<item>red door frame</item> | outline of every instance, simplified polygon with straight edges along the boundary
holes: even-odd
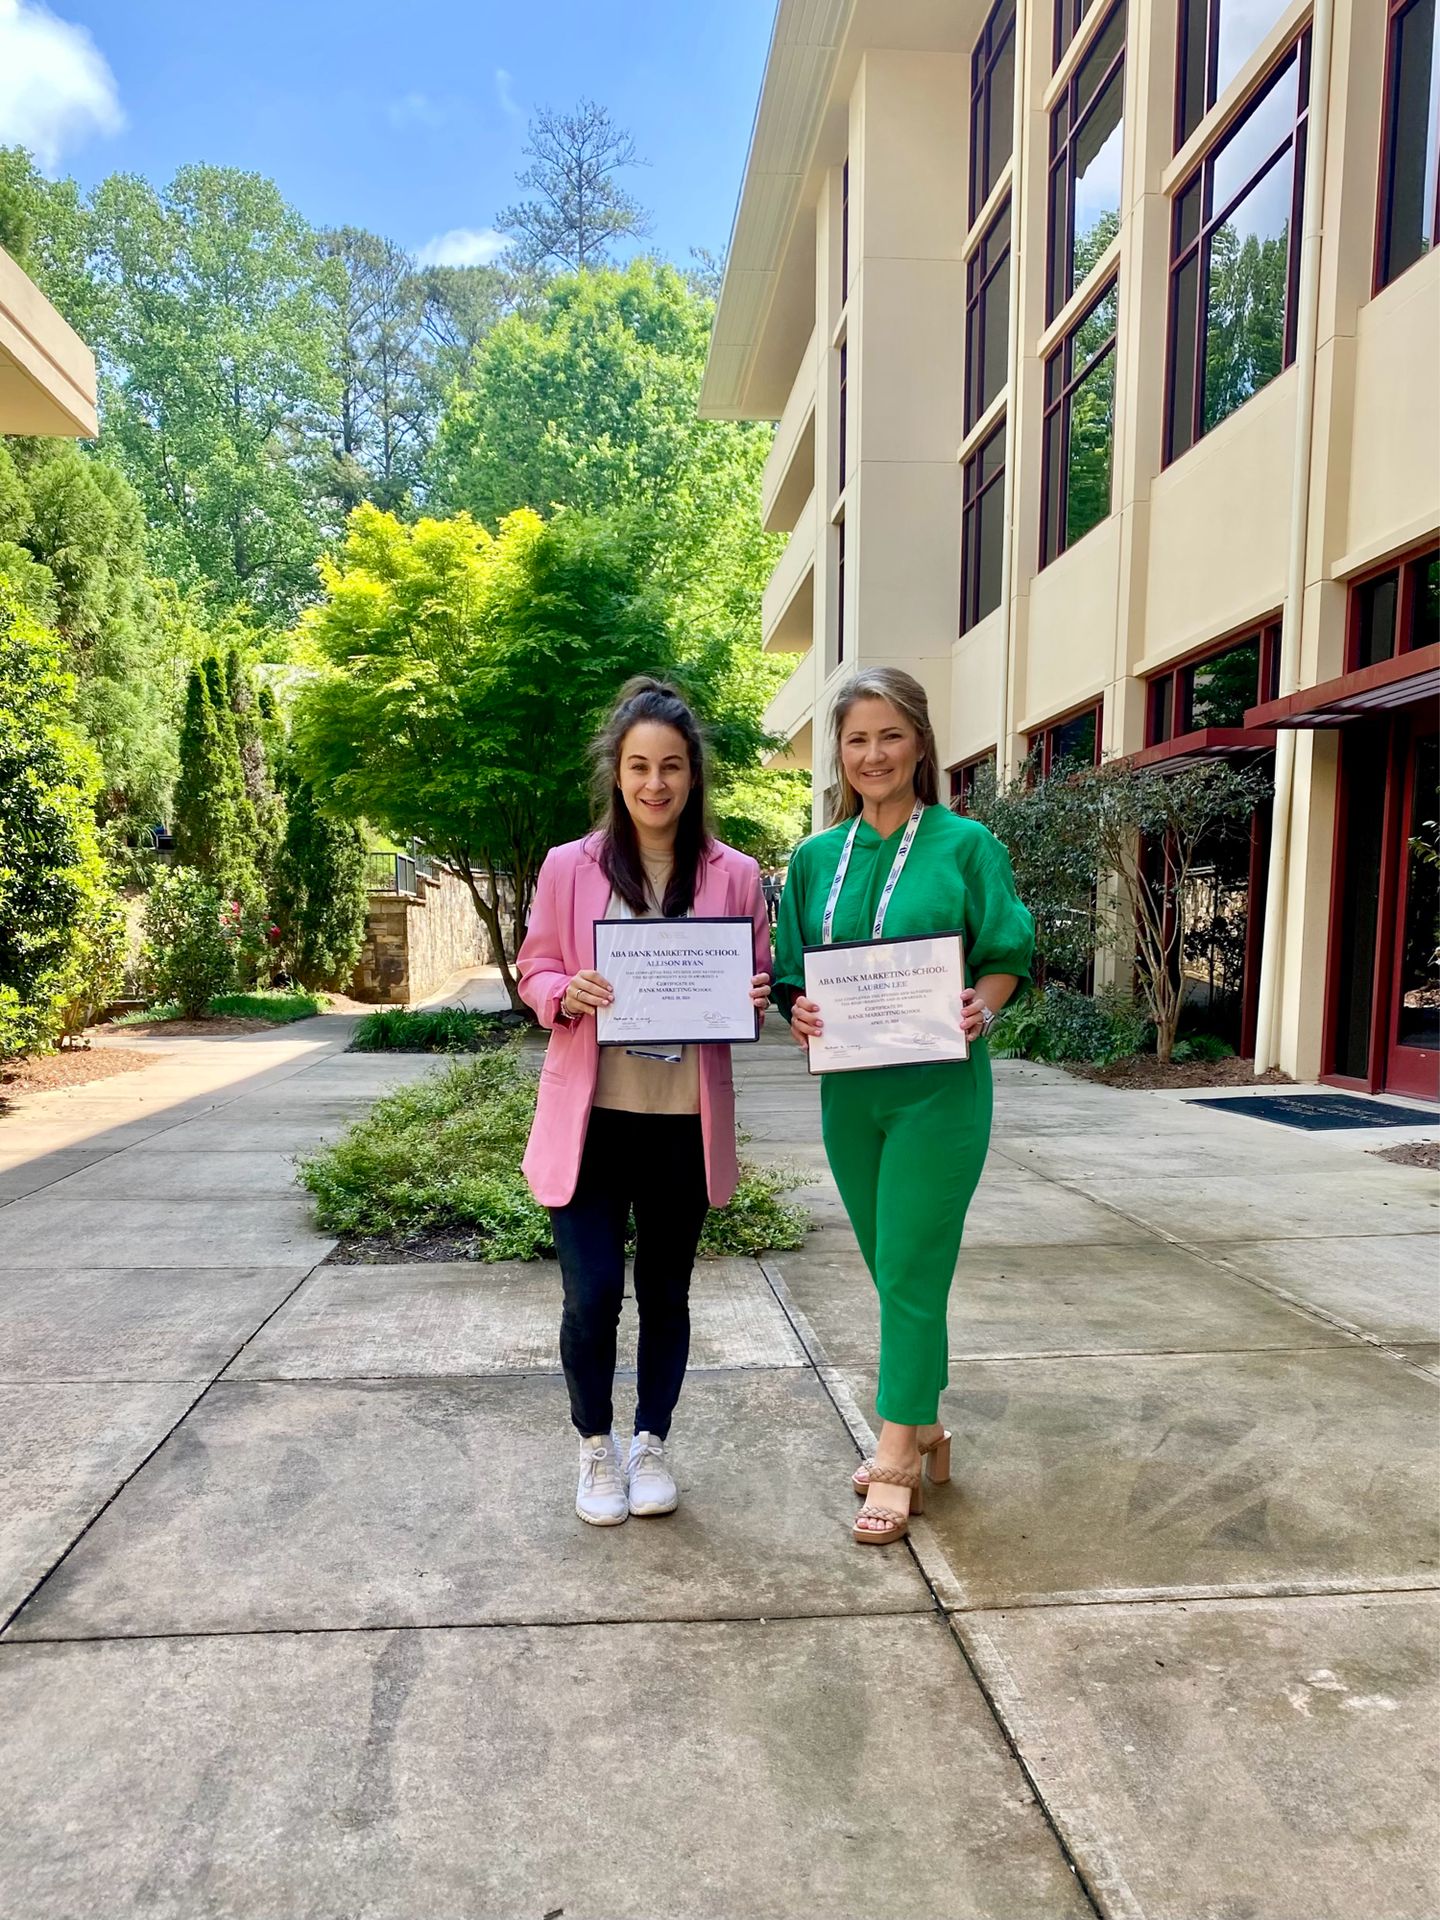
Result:
[[[1411,815],[1416,757],[1420,741],[1440,729],[1440,721],[1433,712],[1411,709],[1394,723],[1390,775],[1394,787],[1393,904],[1389,943],[1392,950],[1386,981],[1388,988],[1388,1018],[1380,1036],[1382,1048],[1381,1072],[1385,1091],[1440,1100],[1440,1051],[1399,1045],[1398,1037],[1402,1005],[1401,978],[1405,945],[1401,936],[1411,862],[1407,854],[1416,824]]]

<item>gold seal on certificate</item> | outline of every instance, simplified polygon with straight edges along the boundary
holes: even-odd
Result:
[[[759,1018],[749,996],[754,972],[754,928],[748,916],[679,919],[602,919],[595,922],[595,968],[612,986],[615,1000],[596,1015],[598,1044],[624,1047],[718,1043],[754,1043],[759,1037]]]
[[[805,952],[805,996],[819,1006],[824,1030],[808,1044],[810,1072],[818,1073],[967,1059],[970,1053],[963,1025],[964,952],[960,933],[948,933],[914,938],[885,938],[812,947]]]

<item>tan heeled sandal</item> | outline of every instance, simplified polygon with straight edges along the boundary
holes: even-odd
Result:
[[[910,1517],[923,1513],[923,1499],[920,1468],[906,1469],[886,1468],[872,1463],[870,1470],[873,1483],[908,1487],[911,1491],[910,1514],[901,1515],[888,1508],[866,1504],[861,1509],[852,1528],[852,1538],[860,1543],[885,1544],[901,1539],[908,1533]],[[886,1520],[884,1527],[868,1527],[861,1524],[867,1517]]]
[[[949,1483],[951,1468],[950,1455],[952,1434],[943,1428],[933,1440],[920,1446],[921,1461],[926,1477],[933,1486]],[[851,1483],[856,1494],[863,1497],[868,1489],[873,1461],[867,1458],[854,1472]]]

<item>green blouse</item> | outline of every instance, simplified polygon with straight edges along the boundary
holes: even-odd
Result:
[[[903,873],[890,900],[883,929],[885,938],[962,931],[969,981],[997,972],[1028,979],[1034,944],[1033,917],[1017,896],[1008,850],[982,824],[933,804],[925,809]],[[777,987],[804,992],[804,948],[821,944],[824,909],[850,827],[849,822],[804,839],[791,858],[778,918],[774,976]],[[885,840],[862,819],[835,914],[833,940],[869,940],[877,907],[908,820]],[[776,996],[788,1008],[789,994]]]

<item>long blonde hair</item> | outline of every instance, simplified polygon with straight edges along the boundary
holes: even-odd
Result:
[[[927,805],[939,802],[940,787],[938,754],[924,687],[912,675],[896,667],[876,666],[855,671],[838,690],[832,713],[832,753],[836,773],[835,794],[830,825],[839,825],[861,811],[862,800],[845,775],[840,746],[845,721],[854,705],[862,699],[879,698],[890,704],[914,727],[920,747],[914,777],[916,796]]]

